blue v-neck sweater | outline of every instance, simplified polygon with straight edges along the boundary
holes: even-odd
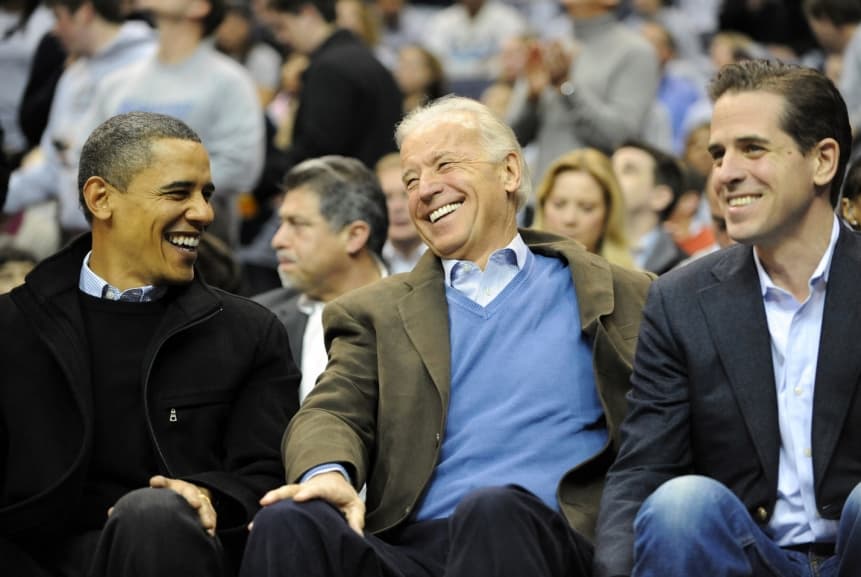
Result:
[[[417,514],[418,520],[449,517],[462,497],[476,488],[514,484],[525,487],[557,511],[556,491],[563,473],[601,451],[608,435],[594,381],[591,347],[580,330],[579,310],[569,268],[559,259],[530,254],[523,268],[494,300],[484,308],[449,286],[446,290],[450,328],[451,358],[451,396],[439,463]]]

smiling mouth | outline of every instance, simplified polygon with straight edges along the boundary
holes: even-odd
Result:
[[[431,212],[429,216],[430,223],[434,223],[445,216],[457,210],[464,203],[460,202],[456,202],[447,204]]]
[[[184,233],[165,233],[165,241],[181,250],[193,253],[196,253],[200,242],[200,234]]]
[[[727,200],[727,206],[733,208],[742,207],[750,205],[754,203],[762,197],[758,195],[746,195],[742,196],[734,197]]]

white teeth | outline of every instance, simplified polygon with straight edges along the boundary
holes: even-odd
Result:
[[[432,223],[434,223],[442,217],[453,212],[459,208],[463,203],[451,203],[443,206],[437,209],[430,213],[429,218]]]
[[[200,241],[199,237],[195,236],[179,235],[174,235],[167,238],[171,244],[181,247],[185,248],[194,249],[198,247]]]
[[[743,196],[741,197],[736,197],[728,200],[727,202],[728,206],[733,207],[747,206],[758,200],[759,196]]]

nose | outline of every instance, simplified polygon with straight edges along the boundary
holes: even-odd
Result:
[[[276,250],[287,248],[289,244],[288,224],[282,222],[271,240],[271,247]]]
[[[745,174],[742,159],[738,154],[728,150],[720,160],[713,168],[713,172],[714,186],[718,192],[723,189],[732,190],[736,185],[744,180]]]
[[[442,191],[443,187],[438,175],[433,171],[422,172],[419,178],[418,189],[419,198],[423,202],[429,202],[434,196]]]
[[[194,223],[198,223],[204,228],[210,225],[214,219],[214,209],[211,203],[206,199],[202,193],[196,193],[191,199],[190,204],[186,213],[188,220]]]

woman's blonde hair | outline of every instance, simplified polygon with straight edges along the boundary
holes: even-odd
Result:
[[[536,191],[536,209],[533,227],[539,230],[545,230],[544,218],[545,204],[559,174],[570,171],[580,171],[589,174],[601,187],[606,208],[604,228],[597,245],[597,253],[612,263],[627,267],[634,267],[625,229],[625,209],[621,188],[614,174],[610,158],[595,148],[581,148],[564,154],[555,160],[546,171]]]

